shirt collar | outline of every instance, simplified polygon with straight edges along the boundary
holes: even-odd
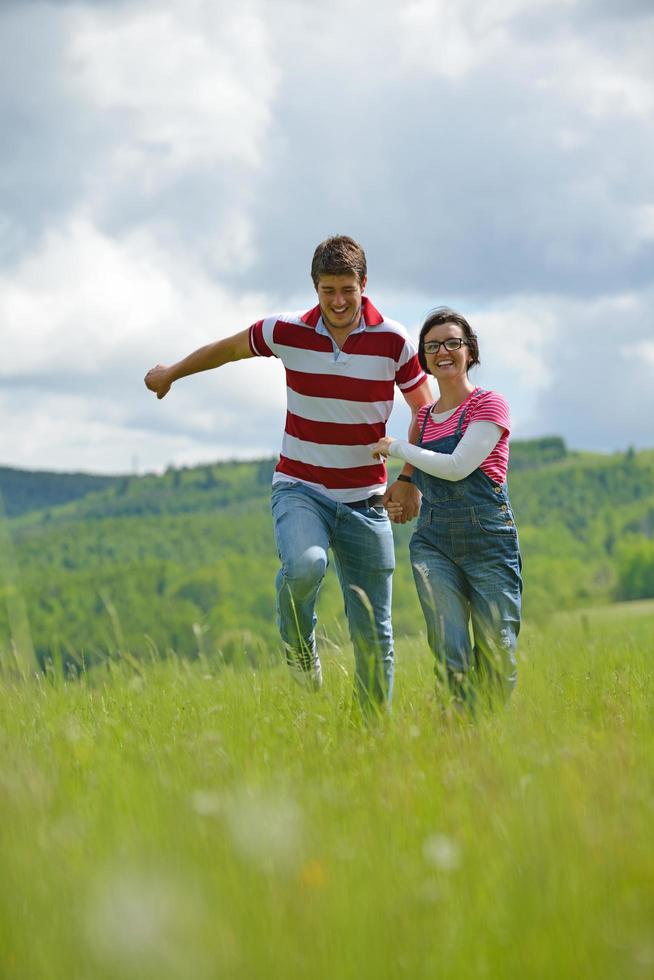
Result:
[[[363,322],[358,329],[380,325],[383,321],[383,317],[366,296],[362,296],[362,318]],[[309,326],[316,327],[321,320],[321,315],[320,306],[318,305],[313,308],[302,315],[301,320]]]

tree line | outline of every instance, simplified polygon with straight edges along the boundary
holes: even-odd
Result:
[[[18,583],[0,582],[0,649],[9,647],[9,617],[1,594],[16,584],[25,598],[34,644],[41,661],[57,658],[70,664],[87,663],[126,649],[137,657],[160,656],[170,651],[192,658],[201,654],[229,661],[242,658],[256,662],[277,648],[273,581],[277,563],[269,510],[269,487],[275,459],[169,469],[162,475],[96,478],[78,474],[46,474],[0,469],[0,485],[16,556]],[[608,454],[570,453],[559,438],[513,444],[509,479],[524,559],[525,615],[544,618],[556,610],[605,601],[654,597],[654,451]],[[394,588],[394,622],[398,635],[417,633],[423,628],[407,556],[411,527],[396,527],[397,569]],[[341,599],[333,576],[329,572],[320,600],[321,623],[329,637],[342,633]]]

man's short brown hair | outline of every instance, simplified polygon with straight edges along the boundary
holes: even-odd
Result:
[[[315,286],[317,287],[321,275],[356,275],[361,284],[367,274],[367,267],[365,253],[359,244],[348,236],[331,236],[318,245],[314,253],[311,268],[311,275]]]

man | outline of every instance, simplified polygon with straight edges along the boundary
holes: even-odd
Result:
[[[315,641],[315,606],[331,549],[344,598],[346,615],[355,654],[355,686],[362,707],[380,707],[390,702],[393,680],[393,643],[391,621],[391,588],[394,554],[391,526],[383,505],[390,500],[401,506],[400,524],[417,516],[420,496],[409,480],[410,465],[387,492],[384,460],[372,460],[371,448],[384,434],[397,384],[414,414],[432,398],[414,346],[400,325],[383,317],[363,294],[368,277],[364,250],[348,236],[335,236],[317,246],[310,271],[319,301],[309,312],[271,316],[228,338],[206,345],[172,366],[157,365],[146,374],[145,385],[163,399],[176,379],[252,356],[279,357],[286,369],[287,413],[281,455],[273,478],[272,510],[277,547],[281,563],[276,581],[278,623],[289,666],[296,678],[314,690],[322,685],[322,672]]]

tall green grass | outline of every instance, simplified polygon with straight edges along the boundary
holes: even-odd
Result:
[[[395,702],[391,716],[364,728],[351,721],[350,651],[325,645],[325,691],[311,696],[292,686],[282,666],[254,672],[171,659],[158,664],[114,663],[70,683],[53,671],[29,682],[7,673],[0,680],[0,976],[9,980],[288,978],[648,977],[654,975],[654,849],[653,612],[639,616],[567,617],[521,636],[519,685],[508,708],[465,725],[444,717],[433,694],[430,657],[421,641],[399,643]]]
[[[9,660],[12,669],[17,670],[24,678],[36,669],[36,660],[26,606],[19,584],[19,576],[9,524],[6,518],[3,498],[0,492],[0,607],[6,606],[10,633],[10,643],[9,648],[0,659],[0,668],[7,669]]]

